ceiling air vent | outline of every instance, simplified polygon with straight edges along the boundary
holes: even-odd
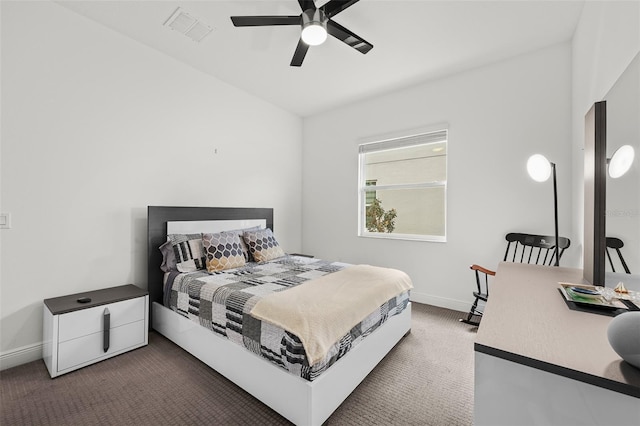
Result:
[[[177,8],[175,12],[170,16],[164,24],[166,26],[185,35],[195,42],[200,42],[213,30],[208,25],[204,24],[180,8]]]

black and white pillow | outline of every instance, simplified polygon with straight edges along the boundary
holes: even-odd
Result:
[[[256,262],[263,262],[279,258],[286,255],[275,238],[270,228],[263,229],[254,231],[244,231],[243,238],[248,247],[251,254]]]
[[[245,258],[242,247],[240,237],[236,232],[223,232],[221,233],[208,233],[202,234],[202,242],[206,257],[206,268],[208,272],[213,272],[235,268],[245,265]]]
[[[202,242],[202,234],[171,234],[167,236],[171,244],[174,252],[176,264],[176,269],[180,272],[193,272],[199,270],[205,269],[205,255]]]

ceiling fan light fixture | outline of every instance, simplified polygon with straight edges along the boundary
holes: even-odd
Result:
[[[310,47],[322,44],[327,38],[329,34],[346,45],[363,54],[367,53],[372,49],[373,45],[333,20],[335,16],[358,2],[360,0],[328,0],[319,8],[315,7],[316,0],[297,0],[301,10],[300,15],[230,16],[232,22],[235,27],[293,26],[299,27],[300,34],[297,45],[290,63],[291,67],[300,67]]]
[[[325,13],[320,9],[316,9],[314,10],[310,9],[303,12],[302,17],[302,27],[301,38],[307,45],[314,46],[319,45],[325,42],[327,38],[326,19]]]

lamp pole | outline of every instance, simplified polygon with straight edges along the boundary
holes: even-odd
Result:
[[[556,171],[556,164],[548,160],[547,158],[540,154],[535,154],[530,157],[527,162],[527,171],[532,179],[538,182],[542,182],[547,181],[551,173],[553,176],[554,211],[555,250],[554,248],[555,262],[555,266],[559,266],[559,250],[558,213],[557,188]]]
[[[558,246],[559,244],[558,219],[557,191],[556,176],[556,163],[550,162],[552,168],[553,180],[554,205],[554,210],[555,232],[555,266],[559,266]]]

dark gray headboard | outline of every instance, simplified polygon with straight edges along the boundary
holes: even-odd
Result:
[[[159,248],[166,241],[167,231],[167,222],[174,221],[219,220],[265,219],[267,227],[273,229],[273,208],[267,208],[186,207],[148,206],[148,275],[147,282],[150,301],[150,319],[149,324],[151,328],[152,302],[162,303],[163,297],[163,273],[160,268],[162,263],[162,255]]]

